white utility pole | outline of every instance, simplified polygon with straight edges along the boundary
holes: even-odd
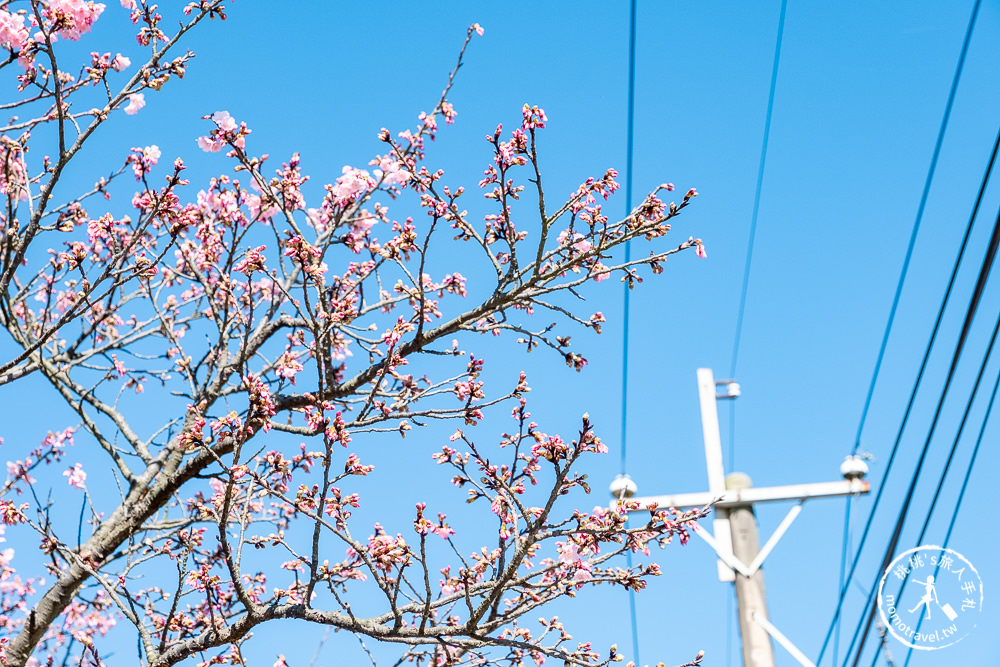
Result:
[[[804,667],[816,667],[769,620],[761,564],[800,512],[804,501],[811,498],[847,496],[868,493],[871,486],[863,480],[868,468],[859,457],[849,457],[841,466],[844,481],[752,488],[749,477],[741,472],[725,476],[723,465],[716,400],[739,396],[739,385],[730,380],[716,382],[710,369],[698,369],[697,373],[709,487],[707,492],[628,498],[637,502],[644,512],[653,503],[659,508],[691,509],[714,504],[713,535],[696,523],[693,530],[718,553],[719,580],[734,582],[737,599],[744,667],[775,667],[771,637],[780,644]],[[759,543],[758,529],[753,507],[756,502],[798,501],[763,547]],[[628,479],[616,479],[611,490],[627,488],[626,498],[635,492],[635,484]],[[726,394],[719,395],[715,392],[720,385],[728,388]]]

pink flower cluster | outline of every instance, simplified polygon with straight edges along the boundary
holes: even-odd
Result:
[[[57,34],[70,40],[75,41],[79,40],[83,34],[90,32],[92,26],[105,8],[104,4],[96,3],[91,0],[49,0],[48,6],[42,10],[42,16],[51,21],[52,27],[57,29]]]
[[[161,156],[161,152],[157,145],[151,145],[144,148],[133,147],[126,161],[131,164],[137,181],[141,180],[143,176],[151,171],[152,167],[156,165]]]
[[[297,263],[301,265],[306,273],[316,279],[321,278],[328,270],[327,266],[321,259],[323,255],[322,250],[313,246],[300,236],[296,235],[287,240],[285,244],[284,255],[290,257]]]
[[[68,477],[68,484],[73,487],[81,490],[85,489],[85,481],[87,476],[80,463],[76,463],[73,468],[64,471],[63,475]]]
[[[262,420],[263,424],[262,430],[267,433],[270,429],[270,417],[275,416],[276,410],[270,390],[260,377],[252,373],[247,373],[243,380],[246,387],[250,404],[249,411],[249,419]]]
[[[98,81],[109,69],[119,72],[123,71],[131,65],[131,60],[127,57],[119,53],[112,58],[110,53],[106,53],[102,55],[97,52],[91,52],[92,63],[86,70],[96,85]]]
[[[522,110],[523,119],[522,124],[522,129],[540,129],[545,128],[545,122],[548,120],[544,110],[536,106],[531,106],[524,104]]]
[[[381,180],[383,185],[389,186],[405,184],[411,177],[409,171],[396,160],[389,156],[375,158],[370,164],[379,166],[373,172],[376,181]]]
[[[221,419],[211,422],[209,425],[213,432],[218,432],[229,433],[228,429],[235,431],[241,430],[243,426],[242,420],[236,411],[232,411]]]
[[[433,533],[446,540],[456,532],[445,522],[446,515],[442,513],[438,513],[438,521],[436,524],[424,517],[424,511],[426,508],[426,503],[421,502],[416,504],[417,514],[414,524],[414,528],[417,533],[423,536]]]
[[[411,552],[402,535],[398,534],[394,538],[386,534],[382,526],[376,522],[374,527],[375,533],[369,537],[366,551],[375,568],[384,572],[388,572],[402,565],[408,561]],[[357,551],[350,547],[347,551],[349,557],[357,557]]]
[[[576,251],[580,253],[586,253],[591,249],[592,245],[583,235],[575,231],[572,236],[572,240],[571,247]],[[557,240],[560,246],[566,244],[568,239],[570,239],[570,230],[564,230],[558,235]]]
[[[124,112],[128,115],[134,115],[146,105],[143,93],[135,93],[128,96],[129,101],[128,105],[124,108]]]
[[[366,476],[374,470],[375,466],[373,465],[365,465],[361,463],[359,457],[352,452],[345,463],[345,473],[351,475]]]
[[[234,270],[238,272],[243,273],[249,277],[255,271],[265,271],[265,258],[263,254],[267,247],[262,245],[254,249],[248,250],[244,258],[234,266]]]
[[[245,136],[251,132],[244,123],[238,124],[227,111],[218,111],[208,116],[204,116],[203,119],[210,119],[216,124],[216,128],[212,130],[208,136],[198,137],[197,142],[199,147],[206,152],[217,152],[227,145],[231,144],[242,150],[245,146]]]
[[[17,200],[25,200],[29,197],[27,170],[23,157],[24,149],[20,143],[6,136],[0,136],[0,165],[4,165],[0,170],[0,193]]]
[[[403,317],[399,317],[396,324],[393,327],[382,334],[381,338],[388,348],[392,348],[396,346],[405,334],[414,330],[413,324],[403,319]]]
[[[286,379],[290,381],[294,386],[297,373],[302,371],[304,367],[295,354],[288,348],[275,362],[275,373],[278,377]]]
[[[342,176],[338,178],[332,189],[332,193],[340,206],[346,207],[373,188],[375,184],[368,171],[353,168],[345,165],[342,170]]]
[[[19,14],[14,14],[4,9],[0,9],[0,48],[12,50],[21,50],[25,45],[29,38],[29,34],[28,30],[25,26],[25,20],[23,15]]]
[[[587,581],[593,578],[591,562],[584,560],[579,547],[575,542],[570,542],[558,544],[560,554],[558,561],[562,565],[573,572],[572,581],[577,582]]]

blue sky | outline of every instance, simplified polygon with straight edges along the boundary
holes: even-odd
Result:
[[[790,0],[787,12],[737,376],[744,393],[735,406],[735,459],[726,466],[750,474],[757,486],[837,480],[839,464],[852,445],[973,3],[812,3]],[[543,107],[550,118],[539,148],[553,204],[587,177],[615,166],[625,177],[628,70],[628,2],[470,3],[310,3],[280,5],[240,1],[232,6],[229,20],[195,34],[188,46],[197,54],[184,81],[147,95],[147,107],[136,116],[120,118],[101,149],[122,156],[130,146],[159,144],[165,159],[186,158],[194,185],[227,168],[221,157],[200,154],[194,139],[208,130],[200,117],[223,108],[250,125],[253,148],[280,162],[297,150],[317,192],[347,164],[361,166],[380,149],[377,130],[412,127],[419,112],[433,106],[470,23],[480,22],[487,34],[473,41],[451,97],[459,116],[428,150],[429,162],[443,167],[451,182],[473,188],[491,157],[483,137],[499,123],[517,124],[523,102]],[[709,258],[681,255],[631,294],[628,384],[628,470],[644,495],[707,489],[695,376],[700,366],[728,376],[759,160],[780,3],[639,2],[636,59],[634,199],[663,181],[701,194],[674,226],[673,239],[704,238]],[[872,484],[880,482],[996,132],[1000,108],[994,49],[1000,28],[998,6],[983,3],[861,443],[872,456]],[[587,296],[610,320],[601,338],[578,331],[573,341],[591,362],[580,376],[539,352],[527,357],[512,344],[476,343],[502,383],[514,366],[531,373],[531,410],[550,432],[572,433],[580,413],[589,412],[613,453],[590,470],[599,504],[618,466],[623,339],[621,286],[604,283]],[[731,586],[718,582],[710,548],[695,539],[659,554],[664,574],[637,597],[641,662],[678,664],[705,648],[709,665],[739,665]],[[765,564],[771,621],[815,661],[836,604],[845,501],[813,500]],[[1000,201],[996,185],[988,191],[930,367],[846,603],[841,662],[925,436]],[[991,665],[1000,651],[1000,615],[991,596],[1000,544],[988,515],[1000,433],[993,416],[950,545],[978,567],[987,590],[978,629],[954,647],[913,654],[910,665]],[[990,281],[900,543],[899,553],[913,546],[1000,304],[998,286]],[[458,501],[426,465],[440,442],[430,438],[384,443],[386,497],[374,502],[371,516],[408,520],[412,500]],[[558,612],[577,638],[631,647],[627,597],[621,592],[586,591]],[[924,543],[941,542],[986,402],[980,396]],[[124,11],[111,1],[96,35],[129,35]],[[285,654],[306,665],[323,631],[307,630]],[[350,639],[334,636],[326,644],[318,664],[332,664],[354,649]],[[776,527],[789,506],[759,508],[762,540]],[[855,544],[871,505],[870,497],[853,504]],[[478,429],[485,437],[506,427],[502,409]],[[730,409],[721,405],[724,450],[729,451]],[[991,361],[982,392],[989,393],[1000,363]],[[892,653],[901,666],[906,648],[890,638]],[[778,666],[797,664],[776,645]],[[608,208],[625,213],[625,198],[619,195]],[[872,664],[871,640],[861,664]]]

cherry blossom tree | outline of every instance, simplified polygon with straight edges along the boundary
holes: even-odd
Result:
[[[63,173],[94,143],[97,130],[122,114],[140,114],[149,96],[172,92],[193,54],[179,51],[187,33],[226,18],[223,0],[196,1],[166,18],[147,0],[120,0],[124,10],[85,0],[0,1],[0,32],[12,117],[0,130],[0,322],[8,335],[0,350],[0,386],[40,379],[76,414],[34,447],[7,441],[7,477],[0,489],[0,532],[37,543],[37,554],[0,550],[0,663],[102,665],[104,635],[127,626],[138,640],[140,662],[149,665],[240,663],[255,628],[275,619],[294,619],[401,646],[402,659],[439,665],[540,664],[548,658],[582,666],[623,660],[620,653],[574,640],[556,617],[527,624],[549,602],[597,584],[639,589],[660,570],[652,563],[625,568],[618,556],[687,537],[685,524],[706,514],[652,511],[642,521],[626,523],[626,502],[581,512],[589,489],[578,462],[607,451],[586,415],[570,439],[546,433],[528,412],[529,377],[515,371],[506,388],[486,392],[483,359],[462,350],[470,336],[488,334],[559,355],[577,372],[587,364],[565,331],[575,326],[601,332],[601,312],[579,312],[581,289],[614,277],[633,286],[677,252],[705,253],[698,238],[663,246],[673,220],[698,194],[692,188],[675,204],[660,198],[674,186],[660,185],[623,219],[609,218],[603,204],[619,187],[614,169],[589,179],[554,206],[544,190],[539,150],[547,120],[544,110],[525,104],[519,127],[489,132],[482,152],[488,164],[478,188],[491,212],[481,220],[463,208],[466,188],[445,183],[444,172],[427,162],[426,143],[457,116],[447,96],[469,42],[484,29],[472,25],[440,99],[411,129],[377,134],[383,148],[362,167],[344,166],[311,204],[298,154],[274,167],[238,116],[222,109],[204,118],[204,136],[191,138],[192,151],[222,173],[195,192],[180,157],[166,164],[157,145],[135,147],[91,186],[72,193]],[[380,439],[407,437],[451,473],[457,494],[482,514],[467,536],[438,509],[419,501],[407,526],[356,525],[351,516],[376,489]],[[83,63],[73,63],[69,43],[86,40],[95,21],[129,19],[149,57],[142,64],[98,47]],[[484,268],[480,285],[428,258],[476,256]],[[492,405],[511,415],[498,438],[470,434]],[[458,422],[451,438],[417,438],[414,429],[442,419]],[[78,521],[49,500],[56,485],[83,504]],[[615,249],[630,241],[649,245],[639,259],[617,261]],[[388,204],[411,207],[412,218],[391,217]],[[131,201],[111,196],[129,180]]]

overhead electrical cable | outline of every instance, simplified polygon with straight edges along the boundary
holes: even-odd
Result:
[[[859,640],[858,647],[852,667],[856,667],[860,659],[877,608],[872,603],[878,581],[893,559],[921,472],[946,399],[966,341],[974,319],[1000,243],[1000,214],[998,214],[988,248],[967,310],[966,315],[938,403],[935,410],[928,433],[901,508],[898,514],[894,530],[884,554],[881,568],[877,573],[878,577],[870,590],[862,620],[867,616],[864,626],[864,630],[859,637],[856,630],[851,648]]]
[[[962,502],[964,498],[971,475],[995,401],[1000,385],[1000,373],[998,373],[978,436],[969,461],[952,515],[950,519],[948,528],[942,545],[946,547],[949,543]]]
[[[863,408],[852,453],[856,454],[860,446],[861,436],[886,348],[918,232],[925,208],[937,163],[968,49],[979,11],[981,0],[975,1],[949,94],[943,118],[928,171],[904,261],[872,377]]]
[[[939,481],[934,493],[919,535],[916,541],[916,545],[922,544],[937,504],[947,476],[954,459],[960,439],[963,434],[971,410],[993,350],[997,335],[1000,330],[1000,316],[998,316],[992,335],[964,411],[957,431],[944,466],[939,477]]]
[[[631,0],[630,5],[629,32],[629,60],[627,118],[626,179],[625,193],[626,203],[626,215],[631,215],[632,205],[634,138],[635,49],[636,43],[636,24],[637,0]],[[622,377],[621,430],[620,434],[621,450],[620,462],[622,475],[626,474],[627,447],[628,397],[628,364],[630,300],[629,281],[624,281],[623,310]],[[635,592],[629,588],[629,606],[634,662],[640,664]],[[630,241],[625,242],[625,264],[631,260]],[[633,563],[631,550],[626,550],[626,566],[631,570]]]
[[[985,432],[991,416],[1000,385],[1000,372],[998,372],[991,394],[970,459],[967,465],[963,480],[942,545],[943,548],[947,548],[961,507]],[[907,657],[903,667],[907,667],[912,653],[912,647],[907,651]]]
[[[762,188],[777,79],[779,67],[787,0],[782,0],[779,17],[776,41],[762,142],[748,241],[743,280],[736,324],[729,377],[735,378],[736,374],[751,267]],[[735,402],[730,402],[730,421],[729,466],[733,470],[735,451],[734,446]]]
[[[936,488],[919,534],[914,543],[917,547],[924,543],[924,539],[955,455],[981,384],[984,374],[989,363],[1000,328],[1000,313],[997,319],[993,331],[968,399],[965,408]],[[909,578],[909,573],[906,573],[900,585],[900,589],[904,588]],[[915,631],[919,632],[923,620],[922,616],[918,621]],[[873,662],[877,660],[880,647],[877,646]],[[997,228],[1000,229],[1000,217],[999,215]]]
[[[937,320],[934,324],[934,330],[931,335],[931,339],[924,354],[924,359],[920,366],[920,371],[914,384],[913,392],[910,395],[910,401],[906,409],[906,413],[903,418],[903,426],[900,427],[900,435],[905,425],[910,413],[910,408],[912,408],[914,399],[926,366],[930,351],[941,323],[941,317],[944,313],[944,308],[948,301],[948,297],[951,293],[951,289],[955,282],[955,278],[964,253],[969,240],[969,236],[972,231],[972,226],[979,211],[979,207],[983,199],[989,179],[990,174],[996,161],[998,151],[1000,151],[1000,132],[998,132],[996,140],[993,144],[993,151],[990,156],[990,160],[985,172],[981,183],[979,187],[979,193],[976,197],[976,203],[972,210],[972,214],[969,218],[969,223],[965,231],[965,236],[962,240],[962,245],[959,251],[958,257],[955,262],[955,267],[952,271],[951,278],[948,283],[948,288],[945,293],[941,308],[938,312],[938,316]],[[972,408],[972,404],[979,389],[979,384],[986,369],[997,333],[997,329],[994,328],[993,335],[979,371],[979,375],[976,379],[975,387],[969,397],[962,420],[956,435],[943,470],[939,479],[937,488],[934,493],[934,498],[924,520],[924,524],[920,531],[920,535],[917,539],[917,545],[922,544],[939,496],[953,459],[967,419]],[[878,497],[868,518],[868,523],[865,527],[865,532],[866,536],[878,503]],[[837,654],[836,650],[837,646],[835,641],[834,645],[833,664],[837,664]],[[878,654],[881,649],[881,644],[875,651],[874,663],[878,658]],[[896,451],[896,447],[900,443],[898,438],[892,452],[894,458]],[[997,327],[1000,327],[1000,319],[997,319]],[[879,488],[879,495],[880,497],[883,486]],[[843,579],[841,579],[841,588],[844,584]],[[907,653],[907,662],[909,662],[909,653]],[[922,619],[917,624],[918,630]],[[860,547],[857,554],[860,558]],[[890,466],[893,461],[890,457]],[[994,228],[994,234],[996,234],[996,228]],[[888,469],[885,476],[888,477]]]
[[[766,112],[751,221],[748,237],[747,250],[733,345],[729,377],[735,379],[742,333],[756,231],[770,130],[783,35],[787,4],[787,0],[782,0],[780,9]],[[729,407],[729,440],[728,465],[731,471],[735,465],[735,401],[731,401]],[[728,601],[727,618],[727,659],[732,660],[733,611],[731,596]]]
[[[966,228],[962,243],[959,249],[947,287],[913,387],[883,475],[883,481],[889,477],[901,441],[902,435],[907,424],[937,335],[976,219],[1000,149],[1000,132],[999,130],[988,163],[985,169],[975,203]],[[879,485],[877,492],[846,580],[842,580],[837,607],[821,649],[817,663],[821,661],[830,639],[838,623],[842,606],[850,581],[854,574],[885,487],[884,483]]]
[[[843,591],[846,585],[846,580],[845,576],[846,564],[852,536],[851,523],[851,512],[853,495],[847,497],[845,504],[845,514],[842,541],[841,561],[840,563],[838,583],[838,590]],[[830,626],[830,630],[835,633],[832,655],[832,663],[836,665],[838,660],[840,625],[840,619],[838,614],[834,619]]]
[[[625,188],[626,208],[626,216],[632,213],[632,199],[634,136],[634,81],[635,59],[635,32],[636,0],[631,0],[629,44],[629,73],[627,114],[626,184]],[[628,363],[630,299],[629,281],[623,281],[623,325],[622,372],[621,429],[620,437],[621,447],[620,465],[622,474],[626,474],[627,445],[628,395]],[[630,241],[625,241],[625,263],[631,260]]]
[[[915,542],[916,546],[922,545],[953,460],[973,405],[992,354],[996,340],[1000,331],[1000,313],[999,313],[988,345],[974,383],[954,439],[927,512],[919,535]],[[924,619],[922,615],[916,624],[916,632],[919,632]],[[909,572],[900,583],[900,590],[904,587],[909,577]],[[988,417],[988,413],[983,420],[984,424]],[[876,660],[879,651],[876,649]],[[909,662],[909,651],[906,662]]]
[[[988,164],[984,172],[980,187],[952,273],[930,338],[904,414],[903,420],[890,454],[882,480],[888,479],[897,453],[903,431],[908,420],[958,272],[974,222],[977,216],[1000,146],[1000,133],[998,133]],[[834,632],[838,627],[845,596],[857,566],[885,486],[883,482],[878,489],[846,580],[841,579],[837,605],[816,662],[821,662]],[[853,451],[856,455],[860,442],[860,435],[884,351],[884,347],[899,299],[899,291],[903,284],[928,189],[929,179],[925,185],[918,214],[911,237],[883,343],[883,348],[879,353],[876,369],[865,405]],[[950,114],[978,10],[980,0],[977,0],[965,38],[939,131],[928,177],[932,176]]]

